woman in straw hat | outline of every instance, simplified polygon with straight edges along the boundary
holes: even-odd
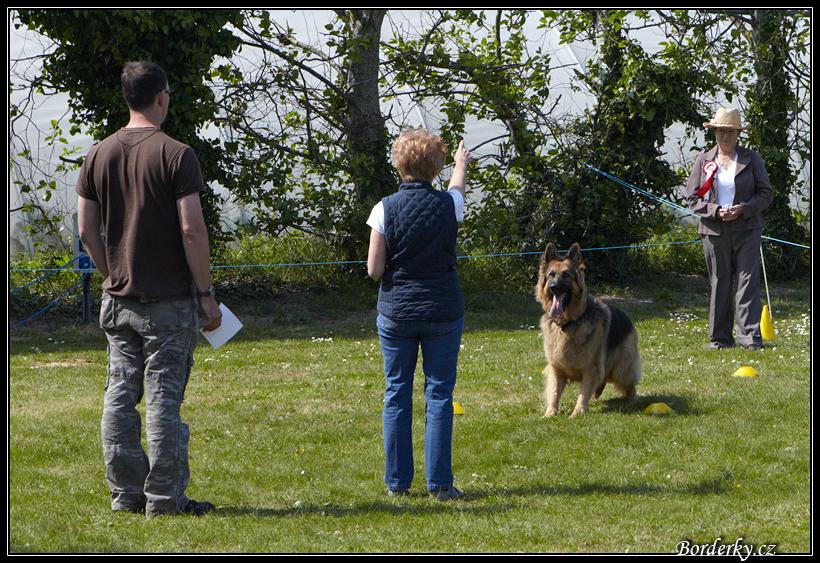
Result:
[[[740,111],[733,108],[720,108],[711,121],[704,123],[705,128],[713,129],[717,145],[697,158],[687,185],[687,200],[690,209],[700,217],[698,231],[701,236],[711,287],[709,330],[711,347],[717,349],[734,346],[732,316],[736,315],[736,338],[738,344],[750,350],[760,350],[763,345],[760,328],[762,309],[760,297],[760,249],[762,230],[765,225],[762,213],[772,201],[773,193],[768,174],[761,158],[757,153],[737,144],[740,132],[749,128],[741,123]],[[734,315],[732,308],[733,286],[735,307]]]

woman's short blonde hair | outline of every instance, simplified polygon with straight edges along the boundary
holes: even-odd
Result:
[[[392,147],[392,161],[403,181],[407,183],[425,181],[432,182],[444,167],[447,154],[447,147],[439,137],[429,133],[421,128],[402,132]]]

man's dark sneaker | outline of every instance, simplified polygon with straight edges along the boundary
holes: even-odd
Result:
[[[208,502],[198,502],[190,499],[184,510],[183,508],[182,514],[186,514],[196,516],[201,516],[215,509],[215,507],[212,503]]]

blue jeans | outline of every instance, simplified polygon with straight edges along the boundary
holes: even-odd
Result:
[[[168,302],[148,303],[113,297],[104,293],[101,306],[100,323],[107,335],[109,365],[101,428],[106,477],[111,493],[112,510],[134,511],[144,509],[147,515],[181,512],[188,500],[184,493],[189,481],[188,451],[189,427],[180,419],[180,409],[193,363],[193,356],[198,337],[197,303],[194,299]],[[147,455],[141,444],[141,418],[136,406],[145,395]]]
[[[427,488],[432,491],[449,489],[453,483],[451,456],[453,419],[453,391],[455,386],[457,362],[463,329],[463,319],[450,322],[402,321],[389,319],[379,314],[377,324],[383,357],[386,382],[383,415],[383,436],[386,459],[384,480],[389,490],[409,489],[414,475],[412,444],[412,395],[415,370],[420,346],[422,351],[426,408],[425,443],[425,461]]]

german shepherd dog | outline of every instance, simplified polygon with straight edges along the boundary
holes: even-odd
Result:
[[[580,393],[571,417],[587,412],[590,399],[597,399],[608,382],[632,401],[637,400],[636,386],[641,378],[641,361],[637,345],[638,335],[631,321],[623,311],[588,294],[579,244],[574,243],[562,260],[553,243],[548,243],[542,258],[535,293],[545,312],[540,320],[545,354],[548,362],[543,398],[546,404],[545,418],[558,413],[559,401],[567,381],[580,382]]]

